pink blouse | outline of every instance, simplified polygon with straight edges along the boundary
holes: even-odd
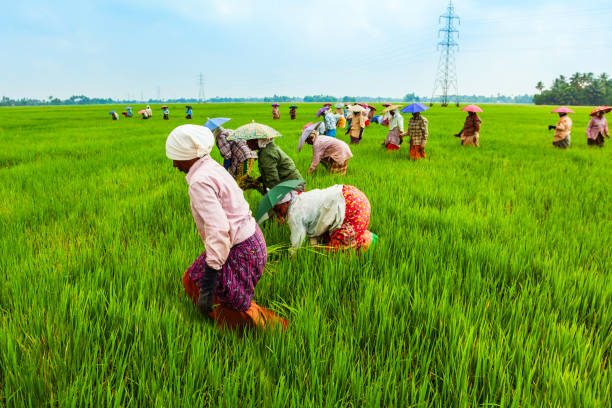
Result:
[[[609,135],[608,123],[605,117],[600,118],[594,115],[590,121],[587,128],[586,133],[588,139],[595,140],[600,132],[604,137]]]
[[[254,234],[256,224],[242,191],[229,173],[220,165],[209,156],[205,156],[194,164],[189,171],[186,177],[189,188],[189,193],[193,217],[207,252],[206,263],[214,269],[220,269],[225,263],[232,247],[246,240]]]
[[[310,171],[314,171],[323,158],[331,158],[336,162],[342,164],[353,157],[352,153],[348,145],[344,142],[335,138],[321,135],[316,137],[313,144],[313,157],[310,168]]]

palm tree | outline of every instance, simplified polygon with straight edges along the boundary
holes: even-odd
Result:
[[[539,94],[541,94],[545,87],[542,82],[543,81],[539,81],[536,86],[535,88],[541,93]]]
[[[583,75],[577,72],[571,76],[570,79],[570,84],[573,88],[577,89],[581,89],[582,87],[582,85]]]

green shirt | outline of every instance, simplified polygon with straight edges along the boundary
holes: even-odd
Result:
[[[258,166],[265,192],[266,189],[270,189],[282,182],[289,180],[301,180],[303,178],[290,157],[272,142],[258,151]]]

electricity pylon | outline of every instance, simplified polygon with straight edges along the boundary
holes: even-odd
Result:
[[[449,100],[449,91],[453,92],[458,106],[458,91],[455,55],[458,45],[456,38],[459,32],[456,27],[460,23],[460,19],[456,14],[451,0],[449,3],[446,13],[439,17],[439,23],[443,25],[439,32],[440,41],[437,46],[440,51],[440,58],[431,101],[432,103],[437,91],[441,90],[440,96],[443,107],[448,106]]]

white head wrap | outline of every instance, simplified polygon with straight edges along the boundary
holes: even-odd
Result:
[[[200,158],[210,153],[214,145],[214,137],[209,128],[197,125],[187,124],[179,126],[172,131],[169,135],[166,142],[166,154],[169,159],[176,160],[190,160],[196,158]]]
[[[273,138],[268,138],[270,139],[257,139],[259,149],[264,148],[270,143],[273,142]]]
[[[297,191],[293,190],[290,191],[290,192],[285,195],[282,199],[277,202],[277,205],[292,201],[294,198],[298,196],[298,195]]]

